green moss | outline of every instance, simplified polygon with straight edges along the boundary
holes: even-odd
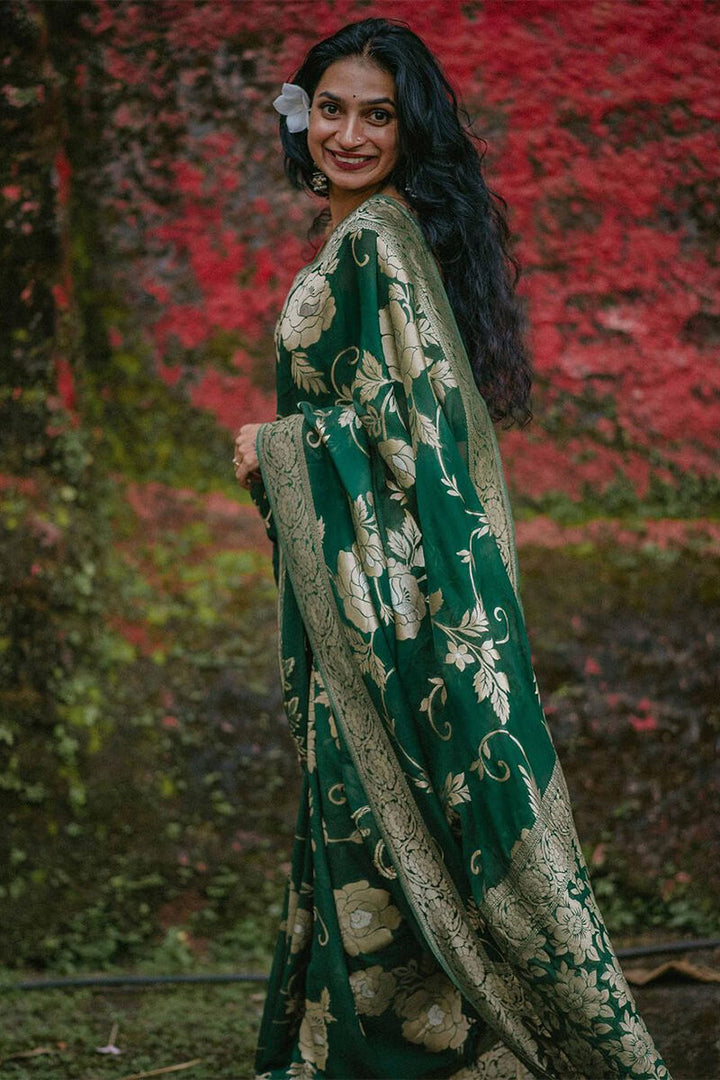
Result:
[[[23,991],[3,995],[4,1024],[0,1039],[0,1060],[4,1059],[3,1072],[19,1080],[56,1080],[61,1075],[68,1080],[105,1075],[128,1075],[199,1060],[186,1074],[196,1080],[236,1080],[253,1074],[253,1059],[264,995],[262,984],[170,987],[139,993],[118,990],[97,991],[83,990]],[[98,1055],[96,1048],[107,1045],[115,1024],[115,1042],[123,1057]],[[30,1058],[9,1060],[9,1054],[42,1046],[47,1051]]]
[[[150,372],[150,363],[147,357],[125,353],[123,363],[117,365],[115,353],[110,366],[112,373],[111,387],[106,385],[106,375],[89,370],[85,384],[85,422],[103,433],[97,452],[101,465],[107,472],[119,472],[128,480],[157,481],[173,486],[191,487],[198,491],[218,490],[237,495],[237,485],[228,466],[232,448],[230,434],[220,429],[210,415],[192,408],[180,388],[170,388]]]

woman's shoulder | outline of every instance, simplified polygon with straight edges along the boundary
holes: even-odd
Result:
[[[370,196],[362,203],[350,212],[331,230],[318,254],[322,253],[329,244],[337,245],[347,237],[356,235],[359,231],[373,231],[380,234],[395,233],[406,235],[410,233],[421,233],[417,219],[407,204],[402,203],[395,197],[378,193]]]
[[[390,227],[403,227],[408,225],[418,228],[417,218],[409,205],[393,195],[382,193],[377,193],[368,197],[354,212],[360,220],[376,221],[380,224]]]
[[[418,221],[409,206],[401,202],[393,196],[378,193],[371,196],[356,208],[340,225],[347,223],[346,233],[364,230],[375,232],[381,236],[417,237],[422,234]]]
[[[329,236],[315,260],[315,264],[319,269],[325,264],[336,268],[338,259],[343,260],[342,250],[346,249],[356,263],[359,257],[363,266],[365,257],[376,252],[381,257],[389,250],[393,251],[397,258],[402,258],[403,251],[409,256],[416,252],[428,250],[425,239],[419,224],[411,209],[392,196],[381,194],[376,194],[369,197],[342,220]]]

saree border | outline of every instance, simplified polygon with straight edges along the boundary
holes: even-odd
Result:
[[[258,438],[258,459],[277,527],[283,560],[305,623],[306,631],[354,767],[362,779],[365,793],[410,907],[427,944],[445,972],[480,1015],[535,1076],[552,1080],[549,1061],[533,1035],[533,1029],[549,1038],[520,981],[509,966],[497,964],[488,955],[470,921],[438,847],[428,829],[393,750],[392,744],[356,665],[337,608],[324,555],[304,449],[304,418],[300,413],[260,427]]]

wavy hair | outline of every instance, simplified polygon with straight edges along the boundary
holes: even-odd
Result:
[[[515,289],[520,267],[510,253],[505,201],[488,188],[481,169],[486,144],[469,133],[469,124],[462,123],[456,96],[430,49],[403,23],[382,18],[371,18],[346,26],[311,49],[292,81],[305,89],[311,100],[324,71],[335,61],[356,56],[369,60],[392,75],[397,90],[398,160],[383,186],[393,185],[403,193],[415,211],[426,238],[442,270],[445,287],[469,357],[475,380],[494,421],[524,424],[530,419],[531,367],[524,335],[524,322]],[[315,166],[307,147],[307,132],[289,133],[284,117],[279,121],[287,175],[294,188],[312,190],[310,182]]]

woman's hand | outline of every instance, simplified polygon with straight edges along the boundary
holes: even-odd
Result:
[[[248,488],[253,480],[260,479],[259,464],[256,451],[256,442],[260,424],[246,424],[241,427],[235,440],[235,454],[233,460],[236,478],[243,487]]]

